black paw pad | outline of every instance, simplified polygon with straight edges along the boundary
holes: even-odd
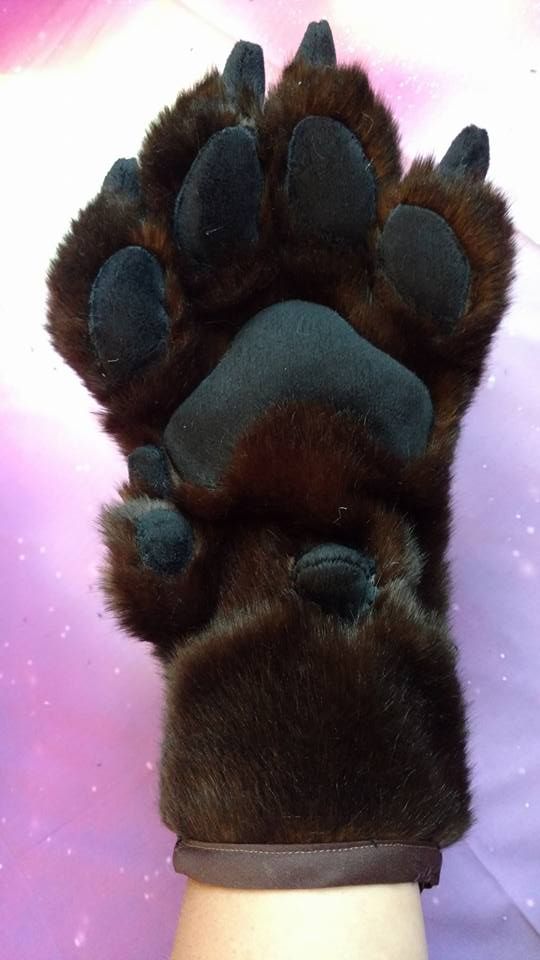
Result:
[[[293,569],[293,579],[295,587],[298,591],[318,604],[325,612],[336,613],[342,617],[355,618],[367,614],[373,603],[377,592],[375,584],[375,566],[371,558],[357,550],[337,544],[323,544],[309,551],[298,559]]]
[[[241,41],[236,43],[228,58],[222,74],[224,83],[231,100],[237,101],[243,89],[247,88],[255,97],[261,106],[264,100],[265,88],[265,73],[264,58],[262,48],[257,44]]]
[[[331,29],[326,19],[319,22],[311,22],[308,26],[294,60],[301,59],[314,66],[336,66],[336,53]]]
[[[165,349],[170,325],[164,306],[164,282],[162,270],[156,258],[142,247],[130,246],[117,251],[103,264],[92,287],[90,299],[89,331],[96,352],[103,366],[107,378],[111,380],[121,380],[146,363],[160,355]]]
[[[295,226],[308,237],[355,243],[363,239],[375,216],[375,181],[368,161],[360,143],[353,133],[338,121],[322,116],[313,116],[301,120],[294,129],[289,148],[286,188]]]
[[[446,176],[471,176],[475,179],[484,180],[488,170],[490,157],[488,134],[486,130],[470,125],[462,130],[453,141],[443,158],[440,162],[438,168],[441,173]]]
[[[122,195],[131,200],[136,201],[140,199],[141,191],[139,170],[137,160],[133,158],[128,159],[122,158],[116,161],[107,174],[103,182],[102,187],[102,191],[113,193],[117,195]]]
[[[142,564],[159,573],[172,574],[180,572],[190,561],[193,551],[193,536],[190,524],[181,514],[174,510],[160,507],[145,512],[135,520],[136,542]]]
[[[437,321],[446,332],[450,332],[454,324],[464,311],[470,283],[470,266],[452,230],[442,217],[430,210],[412,205],[400,205],[390,214],[382,233],[380,251],[384,271],[404,299],[412,303],[419,312]]]
[[[128,455],[128,469],[130,482],[139,484],[147,494],[165,499],[171,495],[172,487],[167,459],[163,449],[154,445],[148,444],[135,449]]]
[[[210,267],[228,259],[244,247],[255,244],[258,238],[258,218],[263,185],[263,177],[257,154],[255,138],[249,130],[241,126],[224,128],[211,137],[196,158],[177,197],[174,220],[175,238],[180,248],[197,266]]]

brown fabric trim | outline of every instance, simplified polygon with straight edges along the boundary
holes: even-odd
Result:
[[[173,862],[175,871],[203,883],[227,887],[251,889],[301,889],[372,884],[418,883],[421,890],[438,885],[442,859],[441,849],[432,845],[374,841],[295,845],[263,844],[215,844],[179,838],[174,849]]]

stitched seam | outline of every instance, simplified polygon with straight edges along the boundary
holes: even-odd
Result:
[[[378,849],[382,847],[410,849],[410,845],[395,843],[371,844],[367,843],[361,846],[357,846],[342,848],[325,849],[315,850],[276,851],[260,850],[245,850],[241,848],[236,848],[232,849],[228,848],[210,847],[195,847],[187,842],[182,845],[188,847],[215,852],[257,854],[275,856],[279,856],[283,855],[288,856],[300,854],[301,855],[313,855],[323,853],[342,853],[362,849]],[[434,847],[413,847],[413,849],[419,849],[434,850],[439,849]]]

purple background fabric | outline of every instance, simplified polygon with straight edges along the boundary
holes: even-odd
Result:
[[[491,178],[508,192],[518,232],[519,260],[512,307],[497,337],[483,384],[464,424],[453,484],[455,516],[451,548],[455,629],[469,709],[477,821],[466,840],[446,852],[440,887],[423,894],[430,954],[436,960],[532,960],[540,955],[539,573],[540,569],[540,323],[540,205],[537,169],[540,28],[538,3],[493,1],[488,8],[456,0],[450,12],[424,0],[358,11],[345,0],[265,4],[243,0],[209,0],[195,4],[144,2],[92,3],[77,1],[4,2],[0,14],[0,110],[4,131],[0,183],[3,347],[0,353],[2,468],[0,475],[1,526],[0,747],[0,956],[6,960],[168,957],[185,884],[170,865],[174,837],[159,823],[156,794],[161,694],[157,671],[146,648],[123,635],[106,612],[95,581],[102,551],[94,523],[101,502],[110,500],[127,472],[111,441],[100,432],[93,405],[72,372],[54,355],[43,332],[46,266],[73,213],[94,193],[114,158],[133,155],[153,114],[216,61],[220,65],[239,36],[264,44],[270,81],[295,47],[309,19],[329,18],[341,60],[361,59],[377,88],[390,100],[401,124],[405,157],[432,150],[440,156],[456,132],[470,121],[489,128],[492,151]]]

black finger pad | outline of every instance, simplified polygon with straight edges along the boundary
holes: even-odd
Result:
[[[453,141],[439,165],[439,171],[446,176],[463,176],[468,175],[483,180],[487,173],[490,159],[489,140],[487,131],[474,125],[470,125],[462,130]]]
[[[164,350],[169,330],[169,319],[163,306],[164,294],[164,281],[162,269],[154,256],[141,247],[131,246],[117,251],[104,263],[92,287],[90,298],[89,331],[93,344],[107,376],[111,380],[120,379],[131,374],[134,370],[158,356]]]
[[[136,158],[127,159],[121,158],[116,161],[107,174],[102,185],[102,190],[126,197],[135,201],[139,199],[141,192],[139,170]]]
[[[145,513],[135,520],[136,542],[140,558],[144,565],[160,573],[178,573],[188,564],[193,552],[193,537],[191,527],[185,517],[173,510],[161,508],[156,508]]]
[[[223,80],[231,99],[236,101],[244,88],[248,88],[262,105],[265,91],[265,74],[264,57],[262,49],[259,45],[243,41],[236,43],[229,56],[223,71]]]
[[[298,559],[293,569],[293,580],[298,591],[317,603],[327,612],[336,613],[344,617],[357,617],[368,612],[374,601],[377,591],[374,582],[375,565],[371,558],[357,550],[337,544],[323,544],[311,550]]]
[[[238,248],[256,244],[258,237],[258,220],[263,184],[263,177],[257,154],[255,138],[244,126],[226,127],[213,135],[197,156],[177,197],[174,221],[175,237],[179,246],[195,263],[205,267],[216,265],[231,257]]]
[[[336,66],[336,54],[334,42],[330,26],[326,20],[318,22],[311,22],[308,26],[296,55],[295,60],[302,59],[306,62],[314,66]]]
[[[442,217],[430,210],[412,205],[399,205],[390,215],[383,230],[380,251],[384,271],[404,299],[412,302],[419,312],[439,322],[444,331],[449,332],[464,310],[468,294],[470,279],[470,267],[453,231]]]
[[[295,225],[305,234],[312,238],[353,243],[362,240],[375,215],[375,182],[361,144],[352,132],[338,121],[322,116],[311,116],[300,121],[294,129],[289,148],[286,188]]]
[[[150,495],[166,498],[170,495],[172,487],[170,479],[170,475],[166,456],[162,448],[149,444],[135,448],[128,456],[128,468],[130,483],[136,482]]]

